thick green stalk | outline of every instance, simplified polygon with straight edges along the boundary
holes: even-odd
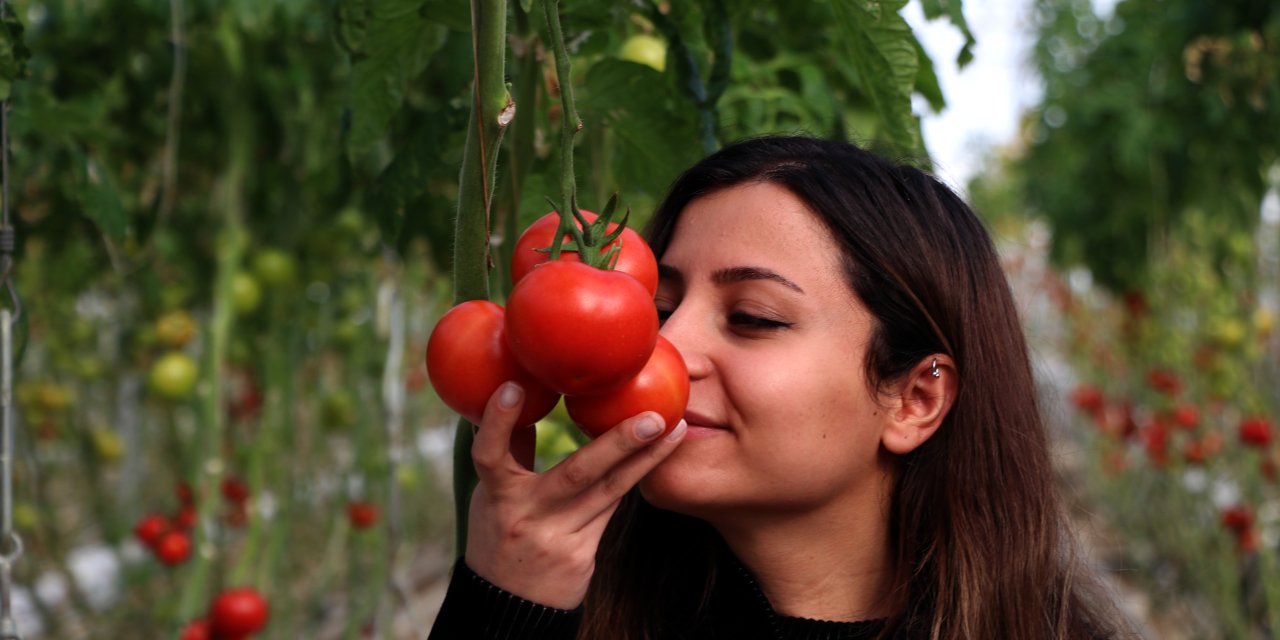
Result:
[[[241,265],[247,242],[243,196],[243,184],[248,169],[252,137],[251,116],[242,106],[232,110],[229,138],[229,166],[223,182],[222,228],[217,247],[212,316],[209,326],[208,347],[202,367],[199,403],[199,418],[194,459],[196,466],[197,525],[193,529],[193,558],[179,608],[179,621],[188,621],[201,614],[209,596],[215,551],[208,526],[218,505],[219,485],[225,471],[222,449],[225,427],[222,378],[234,317],[232,282]]]
[[[515,113],[515,106],[505,85],[506,3],[502,0],[472,0],[471,7],[474,66],[473,101],[459,185],[459,206],[456,220],[453,264],[455,304],[469,300],[488,299],[489,243],[489,223],[498,152],[503,134]],[[454,484],[456,527],[456,552],[460,558],[465,551],[469,501],[477,480],[470,454],[474,427],[468,422],[461,419],[457,426],[454,450]]]

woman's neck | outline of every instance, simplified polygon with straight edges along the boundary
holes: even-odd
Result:
[[[893,564],[888,537],[889,483],[864,500],[850,500],[798,516],[794,514],[735,518],[733,522],[712,522],[736,556],[751,570],[776,612],[783,615],[823,620],[850,621],[885,617],[893,613],[894,604],[889,593],[893,578]]]

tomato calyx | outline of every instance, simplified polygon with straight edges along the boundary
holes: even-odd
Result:
[[[560,216],[559,232],[554,236],[551,246],[535,250],[550,254],[551,260],[558,260],[563,250],[577,252],[581,261],[591,267],[607,270],[613,269],[622,249],[621,243],[610,246],[625,230],[631,212],[628,207],[614,229],[609,229],[613,217],[617,209],[618,196],[615,192],[595,220],[588,220],[577,207],[576,198],[571,196],[568,207],[561,207],[549,198],[547,199],[554,211],[558,211]],[[566,243],[566,236],[573,238]]]

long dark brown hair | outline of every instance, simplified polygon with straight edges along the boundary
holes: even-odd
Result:
[[[888,619],[882,637],[953,639],[1105,638],[1118,636],[1120,623],[1075,556],[1057,491],[1027,350],[1013,298],[987,230],[961,198],[929,174],[845,143],[802,137],[763,137],[736,143],[702,160],[679,176],[651,220],[647,237],[659,258],[671,241],[680,213],[696,198],[740,184],[765,181],[786,188],[818,216],[841,247],[848,284],[876,320],[863,368],[873,390],[900,379],[927,354],[946,353],[954,360],[960,381],[956,400],[936,435],[899,460],[890,516],[890,548],[895,555],[893,591],[898,613]],[[615,515],[601,543],[581,639],[678,638],[711,589],[716,533],[703,521],[653,508],[634,491]]]

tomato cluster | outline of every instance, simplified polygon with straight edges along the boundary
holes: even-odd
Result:
[[[197,516],[195,495],[187,483],[179,483],[175,490],[181,506],[172,514],[150,513],[143,516],[136,522],[133,532],[136,539],[145,547],[151,551],[158,561],[167,566],[181,565],[190,557],[192,546],[190,531],[195,527]],[[227,477],[223,482],[220,489],[226,504],[225,518],[228,525],[235,527],[243,526],[247,522],[250,490],[243,481],[235,477]]]
[[[488,301],[466,301],[454,307],[440,319],[428,342],[426,371],[434,389],[447,406],[477,425],[488,399],[504,381],[515,380],[527,394],[518,425],[531,425],[549,413],[563,394],[570,416],[585,433],[595,438],[623,420],[643,411],[655,411],[662,415],[669,431],[682,418],[689,395],[688,374],[683,360],[676,348],[658,335],[659,324],[653,300],[657,285],[657,264],[651,249],[637,232],[610,222],[606,233],[618,235],[598,249],[603,255],[613,251],[612,270],[585,265],[576,251],[566,248],[555,261],[545,249],[553,244],[560,222],[559,214],[553,211],[529,226],[515,244],[511,268],[513,287],[505,308]],[[594,213],[583,211],[588,224],[597,221]]]

